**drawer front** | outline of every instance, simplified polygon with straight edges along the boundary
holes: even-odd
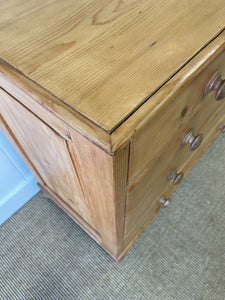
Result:
[[[215,101],[215,93],[209,93],[209,97],[204,95],[204,91],[207,84],[214,73],[218,70],[220,70],[224,79],[225,77],[225,51],[222,51],[219,55],[206,66],[201,73],[197,76],[172,100],[157,112],[153,116],[145,127],[139,132],[134,137],[131,142],[131,148],[129,172],[129,181],[137,177],[150,162],[159,155],[167,143],[168,144],[178,132],[183,130],[195,113],[201,110],[203,105],[208,102],[212,111],[214,112],[223,100],[219,101]]]
[[[126,210],[125,229],[125,243],[128,242],[136,236],[149,220],[162,205],[158,203],[161,197],[169,197],[178,185],[175,184],[176,178],[172,179],[168,179],[175,169],[179,175],[183,174],[184,178],[188,172],[197,161],[220,131],[218,129],[219,125],[224,124],[225,126],[225,102],[212,114],[207,108],[206,104],[201,111],[194,116],[188,124],[175,138],[168,146],[166,151],[153,162],[148,171],[144,173],[134,182],[129,185]],[[196,134],[203,134],[203,139],[201,145],[194,151],[190,151],[190,144],[183,144],[182,141],[186,135],[192,128]],[[181,178],[180,179],[178,175],[177,180],[177,184]]]

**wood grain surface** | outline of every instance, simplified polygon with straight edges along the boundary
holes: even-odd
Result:
[[[210,93],[211,101],[208,100],[208,97],[204,96],[204,90],[211,76],[219,69],[225,77],[225,50],[218,54],[207,67],[197,76],[196,75],[187,87],[183,87],[178,95],[172,99],[174,101],[168,101],[167,105],[161,107],[154,116],[149,120],[144,129],[139,132],[132,138],[131,143],[129,175],[129,180],[137,175],[138,172],[142,172],[144,167],[159,154],[160,150],[164,151],[165,147],[178,132],[182,132],[187,124],[196,112],[201,111],[207,120],[209,114],[213,112],[218,107],[222,107],[223,101],[215,101],[215,93]],[[203,106],[207,103],[206,107]]]
[[[121,0],[75,1],[43,0],[37,1],[9,0],[0,2],[1,6],[0,30],[0,55],[7,61],[61,99],[74,109],[106,130],[111,132],[142,103],[203,47],[224,29],[224,14],[225,4],[224,0],[196,0],[192,1],[134,0],[125,1]]]
[[[206,47],[187,64],[178,72],[146,102],[137,110],[111,134],[112,152],[116,153],[116,151],[122,147],[132,138],[136,135],[138,135],[149,126],[154,117],[172,104],[175,98],[179,99],[179,95],[189,86],[192,85],[195,80],[202,72],[207,73],[208,67],[213,61],[217,59],[225,49],[225,31],[223,31],[217,38]],[[197,92],[202,99],[204,86],[199,86],[200,91]],[[212,70],[210,66],[209,73],[209,78],[210,78]],[[225,78],[225,74],[223,70],[223,78]],[[220,62],[224,65],[223,61]]]
[[[196,164],[198,160],[221,131],[218,130],[219,126],[225,122],[225,117],[224,113],[225,109],[225,102],[216,102],[210,94],[206,100],[204,105],[201,111],[197,113],[181,133],[179,133],[171,143],[167,145],[167,149],[151,164],[135,182],[131,182],[128,188],[126,210],[125,227],[124,246],[131,244],[143,230],[161,206],[159,203],[159,199],[163,197],[166,198],[170,197],[175,190],[179,185],[174,185],[173,180],[168,180],[168,176],[176,169],[178,173],[183,171],[184,179],[192,167]],[[190,151],[190,145],[182,145],[182,140],[186,134],[192,127],[195,131],[195,134],[203,133],[203,140],[197,151]]]
[[[86,198],[85,198],[80,184],[76,167],[71,158],[68,149],[68,142],[63,139],[47,125],[42,122],[24,107],[1,89],[0,90],[0,98],[1,114],[10,129],[14,134],[20,146],[24,151],[34,167],[38,172],[39,177],[43,179],[41,181],[50,188],[66,202],[80,215],[90,224],[92,224],[88,205],[85,202]]]
[[[100,149],[85,139],[74,131],[71,131],[71,135],[73,143],[70,144],[70,152],[78,171],[81,185],[83,189],[89,207],[95,223],[95,227],[100,234],[103,243],[113,257],[118,259],[119,256],[122,250],[123,243],[124,219],[126,195],[126,191],[129,145],[119,151],[116,156],[111,156]]]
[[[215,92],[204,96],[204,89],[209,79],[216,70],[220,70],[225,80],[225,33],[225,0],[182,0],[139,0],[64,0],[29,0],[0,0],[1,9],[0,24],[0,126],[37,178],[42,189],[83,228],[116,260],[120,260],[149,221],[163,205],[158,203],[159,197],[169,197],[176,188],[167,176],[175,169],[186,175],[218,133],[218,126],[224,123],[225,101],[215,101]],[[200,147],[195,152],[189,151],[189,145],[182,145],[183,138],[192,127],[196,134],[202,133],[204,138]]]
[[[67,126],[71,127],[106,151],[111,153],[111,146],[110,135],[104,130],[71,108],[58,98],[50,93],[50,92],[44,89],[39,85],[32,81],[2,59],[0,59],[0,86],[6,91],[13,96],[20,102],[31,110],[42,119],[47,121],[53,128],[65,137],[68,133]]]
[[[34,175],[38,180],[41,187],[63,209],[79,224],[116,260],[120,259],[120,255],[123,250],[124,218],[126,197],[127,177],[129,145],[118,151],[116,155],[110,155],[79,134],[74,130],[68,127],[68,134],[70,138],[65,139],[53,129],[2,89],[0,89],[0,127],[5,133],[32,171]],[[58,130],[61,127],[56,126]]]

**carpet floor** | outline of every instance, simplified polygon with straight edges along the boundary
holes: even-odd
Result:
[[[0,227],[0,299],[55,299],[194,299],[225,300],[225,138],[221,134],[189,174],[171,198],[172,202],[167,209],[162,209],[145,230],[132,247],[124,259],[119,263],[114,262],[84,231],[50,200],[44,197],[41,192],[33,198],[22,208]]]

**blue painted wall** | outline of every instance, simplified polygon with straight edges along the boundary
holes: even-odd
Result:
[[[0,130],[0,225],[5,221],[12,215],[39,191],[36,180],[30,172],[19,156],[12,146]]]

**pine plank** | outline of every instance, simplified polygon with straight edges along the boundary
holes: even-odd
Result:
[[[224,0],[211,1],[207,0],[183,1],[173,0],[169,1],[161,0],[157,1],[151,0],[108,1],[104,0],[92,1],[61,1],[57,0],[53,1],[35,0],[28,1],[16,0],[1,1],[0,42],[0,55],[7,61],[61,99],[74,109],[106,130],[111,132],[122,122],[192,57],[224,29],[224,16],[225,4]]]

